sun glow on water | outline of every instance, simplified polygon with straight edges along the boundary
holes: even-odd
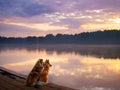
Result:
[[[66,86],[73,88],[81,89],[84,88],[89,88],[85,90],[87,90],[91,87],[92,88],[94,88],[100,85],[102,86],[100,87],[107,90],[107,88],[106,86],[115,88],[119,86],[116,86],[116,85],[120,80],[119,75],[120,77],[120,58],[104,58],[95,57],[95,55],[84,55],[79,52],[74,51],[70,52],[66,51],[59,51],[61,52],[54,50],[47,49],[49,50],[44,49],[36,50],[31,49],[27,49],[23,48],[25,49],[20,49],[6,50],[1,52],[0,55],[1,60],[4,59],[4,61],[0,61],[1,65],[2,66],[6,68],[23,74],[28,75],[31,70],[36,62],[39,58],[48,59],[49,59],[52,66],[50,69],[49,76],[49,82],[50,82]],[[82,48],[86,48],[87,49],[86,47],[82,47]],[[106,56],[108,57],[108,55]],[[100,88],[99,86],[98,88]],[[96,88],[95,90],[97,90]]]

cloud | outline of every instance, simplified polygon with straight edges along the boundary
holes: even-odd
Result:
[[[48,31],[49,30],[64,30],[68,29],[67,26],[63,25],[62,26],[56,25],[52,25],[49,23],[20,23],[8,22],[10,21],[6,22],[8,21],[3,21],[2,23],[10,25],[14,25],[28,28],[38,30]]]
[[[52,11],[54,10],[50,9],[51,8],[45,5],[41,5],[34,3],[35,4],[31,4],[27,6],[26,5],[23,9],[24,14],[25,12],[25,15],[23,14],[23,16],[31,16],[42,14],[54,12]]]
[[[6,23],[0,23],[0,36],[13,37],[20,37],[35,36],[45,36],[46,34],[53,33],[51,34],[64,33],[62,32],[66,33],[65,29],[63,29],[68,27],[53,26],[48,25],[50,24],[45,24],[43,25],[41,24],[42,27],[38,27],[41,25],[33,24],[34,25],[28,24],[19,23],[15,24],[17,23],[13,23],[9,24],[11,23],[7,24],[8,23],[4,24]],[[45,29],[44,27],[48,28],[49,29]]]
[[[13,16],[24,17],[30,17],[36,15],[48,13],[51,13],[55,11],[50,7],[46,5],[42,4],[39,4],[35,1],[37,0],[28,0],[30,1],[24,0],[0,0],[0,17],[9,17]]]
[[[118,24],[116,23],[111,23],[113,24],[109,23],[104,23],[100,24],[92,23],[87,23],[82,25],[81,24],[81,28],[85,30],[89,30],[89,31],[93,30],[97,31],[95,30],[102,30],[111,29],[109,30],[113,29],[117,29],[115,28],[120,29],[120,26],[118,22]]]
[[[119,9],[120,4],[120,0],[76,0],[32,0],[26,1],[28,0],[0,0],[0,22],[4,24],[6,23],[10,25],[11,23],[11,29],[13,25],[14,26],[16,27],[16,32],[21,28],[29,32],[28,29],[32,30],[32,31],[36,32],[40,31],[41,32],[46,32],[43,34],[48,34],[50,33],[57,34],[55,33],[71,34],[89,31],[93,31],[103,29],[111,29],[109,28],[119,29],[120,17],[120,7]],[[1,28],[2,26],[0,27],[0,31],[2,30]],[[29,34],[32,35],[32,34],[33,33]]]
[[[40,31],[33,29],[32,29],[25,27],[13,25],[6,24],[0,23],[0,34],[1,36],[12,37],[20,37],[33,36],[42,36],[46,33],[45,32],[41,30],[42,31],[38,30]]]
[[[113,10],[119,9],[120,9],[119,7],[120,5],[120,0],[91,0],[87,1],[89,0],[83,0],[85,1],[78,0],[80,1],[76,1],[75,8],[79,10],[83,10],[81,11],[89,9],[88,10],[100,9],[104,9],[109,11],[110,10],[115,11]],[[117,10],[117,11],[118,11],[119,10]]]

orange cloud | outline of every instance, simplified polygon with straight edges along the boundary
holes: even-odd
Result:
[[[102,23],[98,24],[92,23],[89,23],[81,25],[81,28],[87,30],[99,30],[112,29],[120,29],[120,25],[116,23]]]
[[[51,23],[36,23],[38,24],[34,23],[19,23],[11,22],[11,21],[7,19],[2,22],[2,23],[6,24],[13,25],[21,26],[33,29],[46,31],[49,30],[66,30],[69,28],[65,25],[60,26],[58,25],[51,25]]]

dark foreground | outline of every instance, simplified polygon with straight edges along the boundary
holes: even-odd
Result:
[[[67,87],[57,85],[50,83],[46,84],[48,85],[42,86],[40,88],[30,87],[25,86],[25,77],[20,75],[21,74],[18,74],[12,71],[12,72],[6,69],[0,67],[0,90],[75,90]]]

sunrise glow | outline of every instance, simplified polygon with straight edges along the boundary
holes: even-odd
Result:
[[[27,0],[21,0],[23,1],[18,1],[14,3],[12,3],[13,1],[10,3],[7,1],[0,2],[0,35],[9,37],[11,36],[15,37],[32,36],[45,36],[45,35],[50,33],[55,34],[59,33],[64,34],[72,34],[91,31],[95,31],[109,29],[120,29],[120,17],[119,12],[120,14],[119,2],[120,4],[119,0],[113,0],[109,1],[101,0],[88,0],[90,1],[84,0],[85,1],[77,0],[78,1],[72,0],[68,1],[60,0],[55,1],[43,0],[33,0],[29,2],[25,1]],[[25,4],[26,2],[27,4],[27,5]]]

